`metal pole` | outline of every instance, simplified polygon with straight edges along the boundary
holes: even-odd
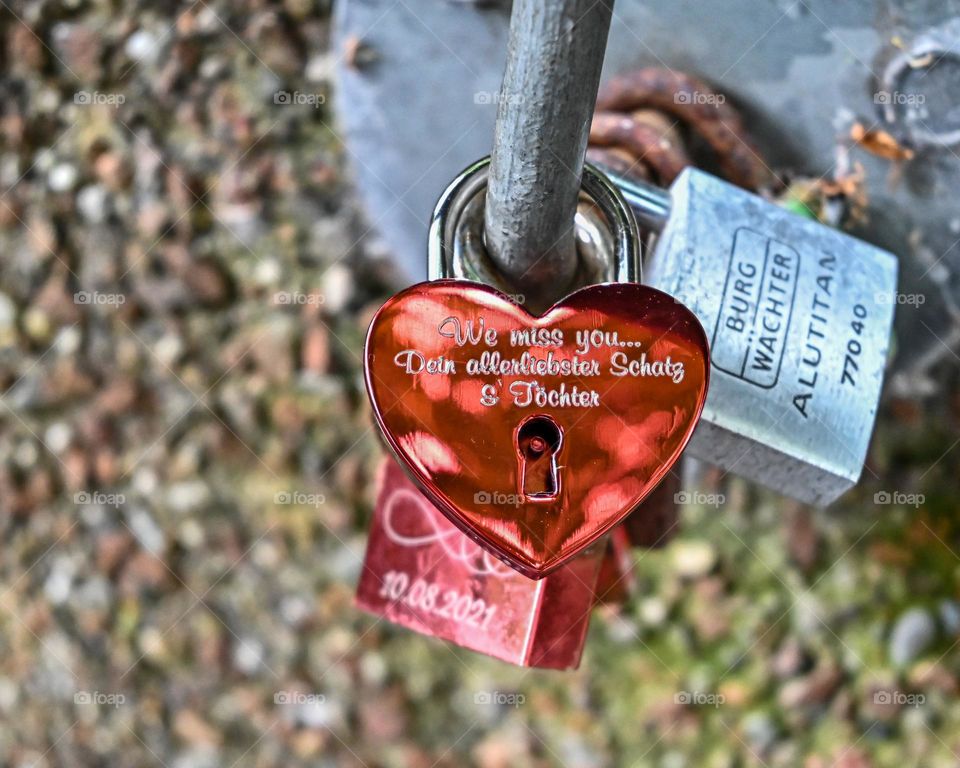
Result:
[[[513,0],[507,61],[500,97],[485,210],[485,242],[489,254],[503,275],[521,292],[544,299],[555,298],[569,288],[577,266],[573,227],[582,169],[612,13],[613,0]]]

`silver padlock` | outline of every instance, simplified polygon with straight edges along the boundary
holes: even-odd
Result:
[[[811,220],[802,218],[697,169],[687,168],[666,191],[607,172],[631,204],[641,225],[659,233],[646,262],[647,283],[668,293],[692,309],[706,329],[711,345],[711,384],[702,419],[687,449],[689,454],[805,502],[825,506],[859,481],[875,420],[889,346],[897,280],[897,259],[892,254]]]

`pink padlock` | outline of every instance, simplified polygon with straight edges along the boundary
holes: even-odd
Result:
[[[606,543],[595,546],[539,581],[526,578],[469,539],[427,500],[392,459],[386,459],[380,471],[380,488],[356,600],[359,607],[402,626],[522,666],[561,669],[577,668],[580,661]]]

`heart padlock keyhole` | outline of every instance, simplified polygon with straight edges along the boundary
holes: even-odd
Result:
[[[557,460],[562,444],[562,431],[553,419],[543,414],[527,418],[520,426],[516,433],[519,466],[520,492],[527,501],[551,501],[557,498],[560,490],[560,481]]]

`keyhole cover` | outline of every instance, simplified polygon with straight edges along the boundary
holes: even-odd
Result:
[[[562,431],[553,419],[544,415],[531,416],[522,423],[516,433],[517,446],[519,455],[521,494],[531,500],[551,500],[556,498],[560,489],[560,481],[557,464],[557,456],[562,446]]]

